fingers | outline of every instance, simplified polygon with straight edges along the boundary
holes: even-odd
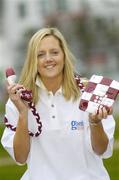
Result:
[[[102,110],[100,108],[98,112],[96,110],[94,113],[90,113],[89,116],[90,121],[92,122],[96,122],[96,123],[102,120]]]
[[[108,109],[105,107],[101,108],[99,108],[99,110],[93,113],[90,113],[89,115],[89,119],[93,122],[98,122],[102,120],[102,119],[106,119],[108,115],[111,115],[113,110],[111,109],[113,108],[108,108]]]
[[[102,109],[102,119],[106,119],[108,115],[108,112],[104,106]]]
[[[113,108],[111,106],[108,110],[108,115],[111,115],[113,112]]]
[[[16,84],[9,85],[11,84],[6,83],[7,87],[7,92],[8,90],[9,97],[16,107],[17,109],[20,113],[23,112],[27,112],[28,108],[29,108],[27,103],[21,99],[21,94],[23,90],[24,92],[25,88],[22,86],[24,85]]]
[[[9,85],[7,88],[9,96],[10,95],[18,93],[19,94],[23,89],[24,91],[24,89],[23,85],[15,84],[13,85]]]
[[[19,101],[20,100],[21,102],[21,93],[25,88],[24,89],[23,85],[18,84],[14,84],[12,85],[8,85],[7,89],[9,96],[10,99],[14,102]]]

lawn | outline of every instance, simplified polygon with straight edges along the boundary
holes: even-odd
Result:
[[[112,157],[105,160],[104,161],[105,166],[107,169],[109,173],[111,180],[119,180],[119,117],[116,116],[115,118],[116,120],[116,124],[115,137],[115,141],[118,143],[116,143],[118,146],[118,148],[116,148],[116,145],[113,153],[113,156]]]
[[[26,168],[26,166],[20,166],[16,165],[9,155],[8,154],[3,148],[1,144],[0,145],[0,180],[20,180],[20,178],[24,172]],[[0,125],[0,140],[1,138],[1,137],[4,127],[3,125]]]
[[[3,164],[0,164],[0,179],[3,180],[19,180],[22,175],[26,169],[26,166],[19,166],[13,163],[13,162],[7,153],[2,147],[0,143],[0,159],[4,157],[4,158],[8,158],[8,162],[10,159],[10,165],[4,164],[6,162],[3,162]],[[113,156],[111,158],[104,160],[104,163],[110,175],[111,180],[119,180],[119,148],[115,148],[117,149],[114,149]],[[116,142],[118,140],[119,142],[119,122],[117,117],[116,119],[116,125],[115,138]],[[4,127],[0,125],[0,138],[1,140],[1,135],[3,131],[3,129]]]
[[[20,180],[21,177],[25,170],[25,167],[23,166],[19,166],[21,167],[14,165],[9,165],[5,166],[0,166],[0,179],[3,180]]]

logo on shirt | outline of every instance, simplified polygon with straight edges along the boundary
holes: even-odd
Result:
[[[84,125],[83,121],[77,121],[73,120],[72,122],[71,120],[71,130],[79,130],[84,129]]]

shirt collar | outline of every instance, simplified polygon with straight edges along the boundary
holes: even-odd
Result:
[[[39,78],[37,75],[35,84],[43,90],[47,91],[48,93],[52,92],[47,90],[47,89],[40,78]],[[63,90],[62,89],[62,85],[57,91],[56,93],[61,94],[62,94]]]

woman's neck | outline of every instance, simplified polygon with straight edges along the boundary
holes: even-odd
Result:
[[[61,77],[47,78],[41,78],[42,81],[48,91],[52,91],[53,94],[55,94],[57,90],[61,87],[62,83],[62,77],[60,76]]]

